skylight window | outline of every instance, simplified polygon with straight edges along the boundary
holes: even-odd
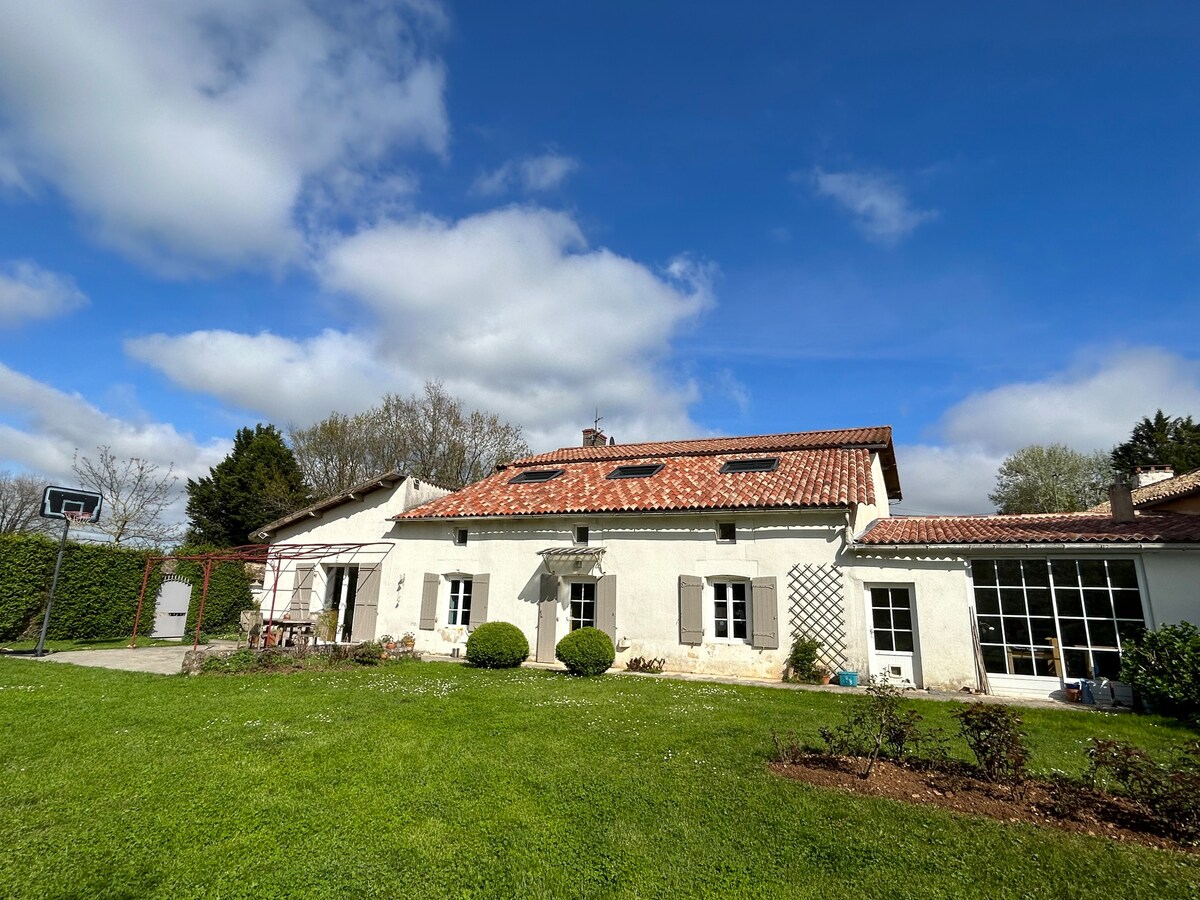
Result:
[[[724,463],[720,470],[721,474],[752,472],[772,472],[778,467],[779,457],[731,460]]]
[[[649,464],[627,465],[619,466],[607,475],[607,479],[621,479],[644,478],[651,477],[663,469],[664,464]]]
[[[537,483],[547,482],[563,474],[563,469],[550,469],[546,470],[529,470],[523,471],[508,481],[509,484]]]

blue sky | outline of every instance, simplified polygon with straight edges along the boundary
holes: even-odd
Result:
[[[1200,11],[1186,3],[946,4],[481,3],[121,2],[4,3],[0,33],[0,467],[69,480],[71,454],[105,444],[195,477],[224,456],[236,428],[259,421],[304,424],[440,378],[455,395],[522,425],[535,451],[575,442],[597,408],[618,441],[893,424],[908,512],[983,512],[1001,459],[1025,443],[1063,441],[1082,450],[1108,449],[1155,408],[1200,416],[1200,153]]]

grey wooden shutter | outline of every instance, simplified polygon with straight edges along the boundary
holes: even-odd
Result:
[[[375,638],[381,576],[379,566],[360,569],[355,598],[352,639],[356,641],[373,641]]]
[[[420,630],[433,630],[436,624],[437,602],[440,584],[440,576],[434,573],[425,573],[423,585],[419,625]]]
[[[696,645],[702,643],[703,633],[703,579],[693,576],[679,575],[680,628],[680,643]]]
[[[478,625],[487,622],[490,582],[490,574],[477,574],[472,577],[472,594],[468,630],[474,630]]]
[[[600,630],[605,632],[615,644],[617,640],[615,619],[616,607],[616,582],[615,575],[610,574],[601,577],[598,581],[596,591],[596,602],[595,611],[596,627]]]
[[[779,647],[778,626],[778,609],[775,577],[752,578],[751,619],[752,646],[764,649],[775,649]]]
[[[541,576],[536,659],[541,662],[553,662],[555,658],[559,580],[558,576],[551,574],[545,574]]]
[[[291,619],[304,622],[309,620],[314,577],[314,566],[308,565],[296,566],[293,594],[290,607]]]

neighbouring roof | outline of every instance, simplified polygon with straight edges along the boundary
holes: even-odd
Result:
[[[1135,508],[1151,508],[1172,501],[1200,493],[1200,468],[1190,472],[1150,484],[1130,491]],[[1111,514],[1111,505],[1106,501],[1092,508],[1089,513]]]
[[[871,464],[872,451],[880,455],[889,497],[900,498],[890,426],[837,431],[568,448],[520,459],[464,489],[397,515],[395,519],[458,518],[560,514],[845,507],[853,503],[876,503]],[[721,474],[720,467],[730,459],[747,459],[766,456],[780,458],[774,471]],[[661,464],[663,469],[647,478],[608,478],[616,466]],[[511,483],[522,472],[557,469],[562,473],[541,482]]]
[[[901,545],[909,546],[993,544],[1130,543],[1200,543],[1200,516],[1170,513],[1156,514],[1138,514],[1133,522],[1119,522],[1107,516],[1087,512],[1066,514],[892,517],[878,520],[855,543],[864,546]]]
[[[393,488],[408,476],[401,472],[393,470],[362,482],[343,492],[322,499],[302,509],[289,514],[257,529],[251,533],[250,538],[256,540],[272,536],[280,530],[303,520],[319,518],[327,511],[352,501],[361,500],[363,496],[381,490]]]

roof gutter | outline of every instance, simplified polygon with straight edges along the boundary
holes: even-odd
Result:
[[[1134,542],[994,542],[988,543],[906,544],[870,544],[854,543],[848,548],[856,554],[914,552],[951,552],[957,555],[964,555],[977,551],[995,552],[1012,551],[1050,551],[1069,550],[1079,552],[1084,551],[1129,552],[1134,551],[1199,550],[1200,543]]]
[[[734,514],[775,515],[818,512],[825,513],[843,512],[848,510],[848,503],[831,506],[815,506],[762,508],[748,507],[663,510],[586,510],[543,513],[520,513],[500,515],[472,515],[466,514],[412,517],[401,514],[390,519],[394,522],[498,521],[582,517],[630,516],[653,517]]]

